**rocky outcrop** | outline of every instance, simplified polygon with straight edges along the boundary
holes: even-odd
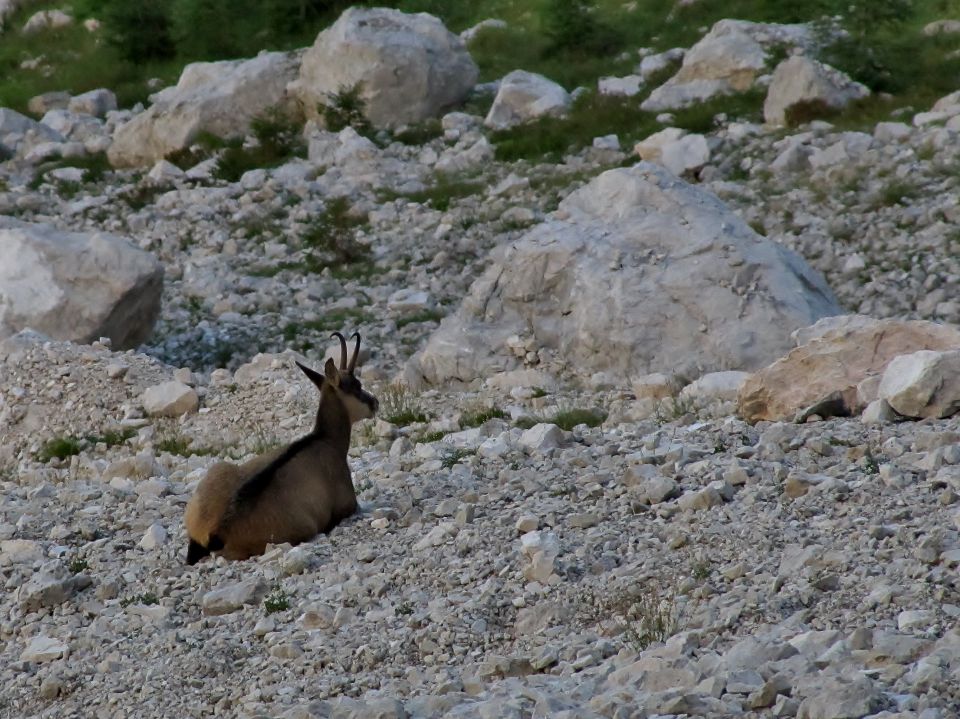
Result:
[[[299,60],[297,53],[261,53],[253,59],[190,64],[185,67],[176,86],[165,89],[151,96],[152,106],[117,128],[108,157],[114,167],[126,167],[150,165],[172,153],[189,147],[202,132],[224,138],[241,137],[249,131],[251,121],[271,109],[290,105],[285,86],[296,77]]]
[[[607,171],[562,202],[558,213],[516,242],[493,251],[488,270],[475,281],[458,311],[444,320],[423,351],[411,360],[409,377],[433,383],[473,379],[538,363],[572,369],[580,375],[606,370],[622,378],[663,370],[697,372],[730,368],[756,369],[789,348],[789,332],[821,317],[841,312],[824,280],[793,253],[757,235],[715,197],[681,181],[656,165],[641,163],[632,168]]]
[[[871,377],[881,376],[895,357],[923,350],[946,350],[960,347],[960,329],[925,321],[877,320],[855,315],[842,318],[829,318],[814,326],[813,331],[799,334],[806,341],[783,357],[750,377],[741,388],[738,399],[738,414],[747,421],[792,421],[799,412],[812,408],[819,414],[848,415],[859,413],[867,403],[877,398],[875,386],[870,392],[858,391],[858,387]],[[824,402],[830,403],[829,410],[815,406]]]
[[[62,232],[48,225],[27,223],[0,217],[0,246],[4,259],[0,266],[0,338],[7,337],[28,326],[53,338],[88,343],[102,337],[109,337],[117,348],[135,347],[149,337],[160,310],[164,269],[153,256],[132,246],[124,238],[104,233],[91,234]]]
[[[836,69],[807,57],[798,55],[787,59],[778,65],[774,72],[764,105],[764,120],[771,125],[792,125],[840,110],[854,101],[870,95],[869,89]]]
[[[747,91],[753,87],[756,80],[765,71],[769,58],[768,49],[777,46],[803,46],[811,43],[811,32],[806,26],[766,24],[737,20],[721,20],[712,27],[709,33],[686,52],[680,70],[664,84],[654,90],[640,106],[645,110],[655,112],[684,108],[717,96]]]
[[[344,12],[334,24],[319,34],[314,44],[304,54],[297,81],[291,85],[291,91],[299,100],[306,116],[317,117],[319,105],[329,104],[333,95],[345,89],[359,86],[367,118],[375,127],[395,127],[437,116],[463,102],[476,82],[479,71],[460,39],[446,29],[440,20],[426,13],[408,14],[392,9],[351,8]]]
[[[641,159],[661,164],[673,173],[679,176],[688,171],[694,171],[704,166],[710,160],[710,149],[706,138],[700,134],[690,134],[680,128],[668,127],[649,136],[635,146],[634,150]]]

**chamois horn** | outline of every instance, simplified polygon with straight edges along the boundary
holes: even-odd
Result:
[[[334,332],[330,335],[339,339],[341,347],[339,370],[347,370],[347,346],[345,337],[339,332]]]
[[[347,369],[350,374],[353,374],[358,358],[361,340],[359,333],[355,332],[351,337],[351,339],[356,338],[353,353]]]

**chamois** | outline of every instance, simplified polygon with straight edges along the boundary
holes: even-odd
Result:
[[[341,347],[340,368],[329,358],[321,374],[297,362],[298,366],[321,392],[314,430],[285,447],[263,454],[239,466],[228,462],[219,462],[210,468],[186,507],[185,521],[188,537],[187,563],[192,565],[204,557],[215,552],[229,559],[244,559],[264,553],[267,543],[300,543],[327,532],[356,511],[357,501],[347,460],[352,425],[359,420],[373,417],[380,404],[376,398],[363,390],[354,373],[361,341],[358,332],[351,360],[347,363],[347,341],[341,333],[335,332]]]

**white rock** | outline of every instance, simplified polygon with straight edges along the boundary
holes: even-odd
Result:
[[[145,411],[149,416],[157,416],[176,417],[186,413],[191,413],[197,411],[199,404],[199,399],[195,390],[187,385],[174,380],[150,387],[144,393],[141,400]]]
[[[562,446],[564,442],[564,432],[557,425],[549,423],[540,423],[524,431],[519,440],[520,446],[531,452],[542,452],[554,448]]]
[[[89,115],[97,117],[104,117],[109,112],[116,110],[118,106],[115,94],[111,90],[100,88],[72,97],[69,102],[67,108],[70,112]]]
[[[603,77],[598,80],[598,92],[602,95],[628,97],[632,97],[640,93],[644,82],[643,76],[637,75],[630,75],[623,77]]]
[[[533,334],[538,352],[550,352],[584,378],[601,371],[623,378],[657,371],[714,370],[726,367],[758,368],[790,349],[789,332],[840,310],[824,281],[794,254],[758,235],[714,197],[677,179],[667,171],[645,162],[630,168],[607,171],[560,203],[560,217],[540,224],[517,241],[494,250],[485,273],[475,281],[457,312],[448,316],[410,363],[410,375],[428,383],[470,380],[520,368],[525,360],[510,347],[510,337]],[[735,286],[747,276],[766,289],[744,306]],[[664,282],[672,291],[663,293]]]
[[[438,19],[425,13],[406,14],[397,10],[381,8],[350,8],[344,12],[334,24],[319,34],[313,45],[304,53],[298,78],[289,89],[298,97],[308,117],[316,117],[318,104],[327,104],[336,92],[359,84],[367,118],[375,127],[393,127],[439,116],[465,99],[477,81],[478,70],[460,38],[448,31]]]
[[[392,312],[399,314],[412,314],[432,309],[435,305],[428,292],[416,290],[409,288],[405,288],[396,291],[391,294],[387,301],[388,309]]]
[[[179,167],[166,160],[159,160],[151,169],[147,176],[152,180],[159,182],[171,181],[182,178],[185,174]]]
[[[139,543],[142,548],[149,551],[154,549],[166,543],[168,537],[166,529],[158,523],[153,523],[147,530]]]
[[[705,136],[698,134],[688,134],[674,141],[664,144],[661,150],[661,163],[670,171],[679,176],[689,171],[696,171],[709,162],[711,154]]]
[[[682,138],[687,134],[686,130],[679,128],[669,127],[650,135],[640,142],[635,145],[634,152],[643,160],[662,164],[661,160],[664,147],[676,142]]]
[[[790,113],[802,112],[805,120],[807,115],[838,110],[856,100],[864,98],[870,94],[869,89],[834,68],[804,56],[796,55],[781,62],[774,72],[764,105],[764,117],[766,122],[772,125],[784,125],[790,123]]]
[[[240,609],[245,605],[258,604],[266,594],[268,588],[262,579],[254,578],[225,586],[206,592],[201,599],[202,610],[205,615],[213,616],[231,613]]]
[[[65,643],[57,639],[42,635],[33,637],[20,655],[20,660],[25,661],[41,663],[50,662],[66,656],[69,651],[69,646]]]
[[[747,372],[733,371],[706,373],[700,378],[684,387],[679,394],[680,400],[692,401],[696,404],[702,405],[717,401],[735,401],[740,388],[745,380],[751,375]]]
[[[36,224],[0,217],[0,244],[5,260],[0,265],[0,339],[28,326],[53,338],[88,343],[102,337],[110,337],[115,347],[126,348],[138,345],[149,337],[160,310],[163,268],[153,256],[130,245],[126,239],[103,233],[90,234],[62,232],[44,224]]]
[[[621,144],[619,138],[615,133],[607,135],[593,138],[592,145],[595,149],[604,150],[611,150],[616,151],[621,149]]]
[[[572,102],[569,93],[558,84],[541,75],[520,70],[515,70],[503,78],[493,104],[484,121],[485,126],[495,129],[502,129],[525,123],[546,116],[561,116],[567,114]]]
[[[940,352],[931,350],[924,350],[896,357],[886,366],[878,391],[879,397],[887,401],[896,412],[907,417],[930,417],[939,418],[951,416],[960,410],[960,349]]]
[[[51,10],[38,11],[29,18],[21,30],[23,34],[28,35],[49,30],[67,27],[73,24],[73,18],[61,10],[55,9]]]
[[[151,164],[176,151],[189,148],[203,131],[224,138],[242,137],[249,131],[251,121],[275,107],[281,107],[288,102],[286,86],[295,76],[300,63],[296,53],[261,53],[253,59],[188,64],[184,69],[176,86],[167,88],[153,95],[151,107],[118,127],[108,153],[111,164],[116,167],[129,167]]]

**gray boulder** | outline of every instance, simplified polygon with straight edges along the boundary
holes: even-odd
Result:
[[[734,368],[749,370],[763,366],[791,348],[790,332],[841,310],[822,277],[794,253],[758,235],[716,197],[682,181],[656,165],[644,162],[632,167],[605,172],[562,202],[556,215],[515,242],[498,248],[490,255],[488,270],[476,280],[457,312],[445,318],[422,352],[412,358],[406,375],[408,382],[470,381],[531,364],[556,362],[556,370],[573,369],[583,377],[602,370],[624,378],[660,371],[697,373]]]
[[[561,116],[567,113],[572,102],[569,93],[560,85],[541,75],[520,70],[516,70],[506,75],[501,82],[493,104],[485,120],[485,126],[495,129],[502,129],[525,123],[546,116]]]
[[[0,218],[0,288],[0,339],[29,327],[56,339],[86,343],[108,336],[117,348],[133,348],[147,339],[159,314],[163,281],[163,268],[151,254],[135,248],[124,238],[103,233],[82,233],[64,232],[47,225],[22,222],[11,218]]]
[[[764,105],[764,117],[766,122],[772,125],[791,124],[788,116],[792,113],[817,116],[841,109],[851,102],[870,95],[869,89],[834,68],[804,56],[793,56],[782,62],[775,69]]]
[[[441,21],[426,13],[408,14],[392,9],[349,8],[334,24],[319,34],[314,44],[303,56],[298,78],[289,89],[299,100],[307,117],[317,117],[318,106],[328,104],[333,94],[360,84],[367,117],[375,127],[394,127],[438,116],[462,102],[474,87],[479,71],[460,38],[446,29]]]
[[[64,137],[51,128],[9,108],[0,108],[0,144],[8,148],[11,152],[22,156],[35,146],[43,143],[64,141]]]
[[[251,121],[275,107],[286,108],[290,104],[285,87],[296,77],[299,56],[295,53],[272,52],[245,60],[193,63],[185,67],[176,86],[164,89],[151,96],[152,106],[118,127],[107,156],[114,167],[129,167],[151,165],[173,152],[189,147],[203,131],[224,138],[242,137],[249,131]]]
[[[921,350],[913,353],[901,355],[893,359],[885,368],[878,390],[878,397],[886,402],[901,415],[916,418],[942,418],[950,416],[960,411],[960,350],[944,351]]]

